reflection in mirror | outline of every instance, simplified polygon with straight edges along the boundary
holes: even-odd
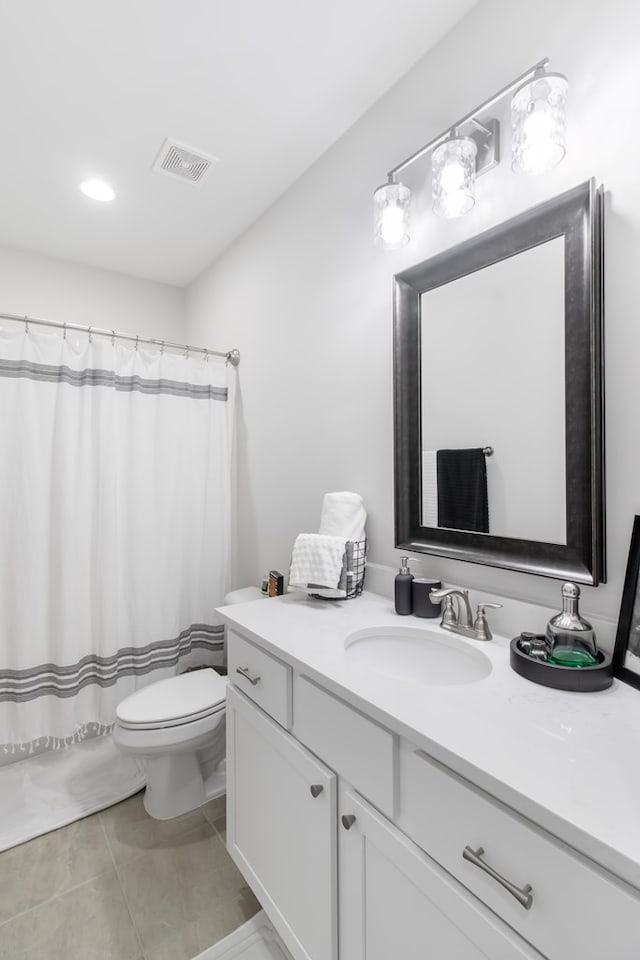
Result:
[[[558,237],[429,290],[421,295],[421,320],[422,526],[457,529],[566,545],[565,462],[564,237]]]

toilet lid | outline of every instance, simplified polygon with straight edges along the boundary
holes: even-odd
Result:
[[[155,727],[172,726],[202,718],[224,709],[227,682],[212,669],[202,669],[183,674],[153,683],[127,697],[117,706],[116,715],[119,722],[126,726],[143,727],[147,729]]]

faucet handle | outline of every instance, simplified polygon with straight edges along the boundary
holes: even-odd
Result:
[[[479,640],[492,640],[492,635],[485,613],[486,609],[500,609],[503,605],[497,603],[485,602],[477,605],[476,618],[473,625],[473,629],[475,634],[475,638]]]
[[[458,592],[454,589],[439,588],[429,592],[429,598],[432,603],[442,603],[442,613],[440,625],[446,628],[456,627],[458,624],[458,619],[454,603],[454,596]]]
[[[445,627],[448,626],[457,626],[458,621],[455,610],[453,597],[450,593],[445,595],[443,599],[444,604],[442,610],[442,615],[440,625]]]

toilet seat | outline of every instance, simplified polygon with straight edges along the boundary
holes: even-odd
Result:
[[[225,711],[226,681],[211,668],[186,673],[153,683],[125,698],[116,709],[117,725],[129,730],[153,730],[185,725]]]

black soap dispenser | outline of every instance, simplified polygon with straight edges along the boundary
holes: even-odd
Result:
[[[413,609],[412,602],[412,582],[415,578],[408,568],[408,557],[402,557],[400,570],[395,579],[395,610],[398,615],[410,615]]]

